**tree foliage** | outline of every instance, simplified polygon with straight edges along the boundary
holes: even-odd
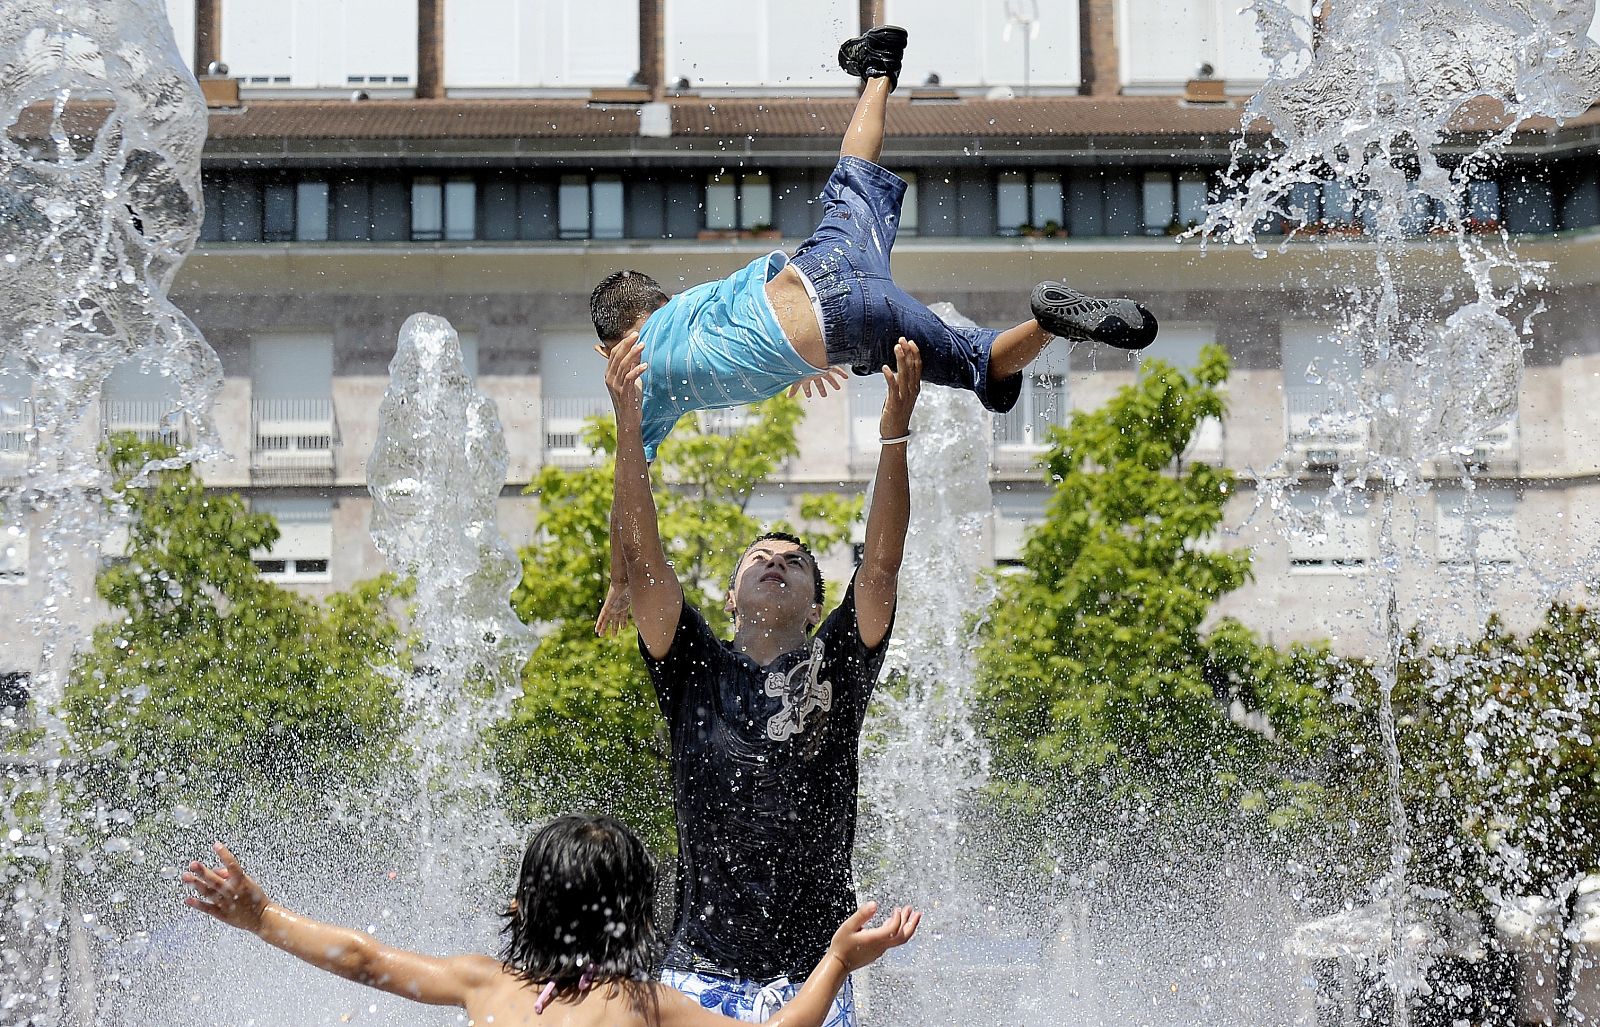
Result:
[[[512,601],[522,618],[541,627],[543,641],[523,672],[524,692],[493,742],[513,813],[519,821],[573,808],[610,809],[646,829],[657,848],[669,848],[674,833],[667,777],[665,728],[631,628],[614,640],[595,636],[594,622],[609,583],[609,524],[616,439],[613,419],[601,418],[588,429],[585,439],[602,457],[593,467],[566,469],[547,465],[528,489],[540,497],[537,541],[522,550],[524,575]],[[723,604],[727,583],[744,544],[761,530],[776,527],[798,531],[819,554],[843,542],[860,513],[861,500],[829,494],[804,496],[799,506],[799,524],[762,524],[747,511],[754,490],[797,454],[801,404],[783,396],[755,407],[749,424],[732,432],[698,431],[693,423],[682,423],[662,446],[652,469],[661,538],[687,597],[719,632],[728,626]]]
[[[1076,412],[1066,429],[1056,429],[1046,461],[1047,478],[1055,487],[1043,522],[1028,536],[1019,573],[999,577],[997,598],[981,629],[979,714],[1005,783],[1027,789],[1152,789],[1214,803],[1220,789],[1229,799],[1284,821],[1305,811],[1316,789],[1292,764],[1326,747],[1338,730],[1327,718],[1327,695],[1320,686],[1330,656],[1317,647],[1273,648],[1235,620],[1208,621],[1218,600],[1248,582],[1249,551],[1225,551],[1213,546],[1235,478],[1229,469],[1183,459],[1193,434],[1205,419],[1222,416],[1228,364],[1224,350],[1211,345],[1190,377],[1156,360],[1145,363],[1140,381],[1117,392],[1101,409]]]
[[[188,795],[264,802],[286,783],[357,779],[388,762],[402,729],[399,703],[385,670],[399,661],[404,641],[387,607],[397,588],[391,577],[378,578],[332,596],[322,605],[262,579],[250,556],[275,542],[279,532],[271,516],[249,512],[239,495],[206,491],[192,468],[152,472],[148,486],[132,487],[129,480],[150,461],[175,455],[170,448],[119,435],[110,445],[109,457],[119,497],[130,513],[126,559],[108,562],[97,575],[96,591],[116,615],[98,628],[74,668],[64,696],[70,730],[83,749],[112,748],[132,794],[155,795],[200,775],[207,784]]]

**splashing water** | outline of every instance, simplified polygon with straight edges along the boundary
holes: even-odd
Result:
[[[532,634],[511,609],[507,598],[521,578],[521,562],[497,529],[496,504],[506,476],[508,454],[494,402],[478,391],[466,374],[458,335],[445,318],[415,313],[402,327],[379,417],[378,442],[368,462],[368,487],[374,499],[371,535],[393,570],[415,581],[413,670],[399,688],[413,718],[412,747],[419,760],[421,876],[425,897],[442,917],[459,907],[461,896],[451,882],[485,880],[486,866],[445,867],[451,861],[485,857],[493,849],[495,780],[477,757],[482,732],[504,715],[517,691],[520,670],[534,647]],[[482,839],[477,845],[460,844],[467,835]]]
[[[1315,7],[1310,20],[1274,0],[1253,0],[1274,74],[1251,102],[1245,120],[1270,123],[1274,140],[1266,150],[1241,137],[1223,191],[1198,233],[1205,239],[1252,246],[1262,258],[1257,232],[1286,221],[1292,237],[1311,220],[1301,198],[1307,186],[1333,192],[1362,223],[1371,245],[1339,260],[1350,262],[1328,358],[1307,369],[1285,367],[1285,385],[1326,377],[1328,404],[1314,422],[1370,428],[1360,449],[1342,452],[1324,508],[1333,508],[1364,488],[1378,492],[1379,570],[1374,606],[1385,646],[1377,672],[1379,726],[1388,763],[1392,856],[1380,904],[1390,912],[1386,970],[1397,1025],[1409,1022],[1407,995],[1419,989],[1422,970],[1410,934],[1409,844],[1393,700],[1404,644],[1399,577],[1405,554],[1396,533],[1396,498],[1425,495],[1428,461],[1452,460],[1470,492],[1473,481],[1462,455],[1515,414],[1525,339],[1540,308],[1530,298],[1544,283],[1542,265],[1519,258],[1506,234],[1473,219],[1470,182],[1495,159],[1529,118],[1572,118],[1600,99],[1600,51],[1586,38],[1596,5],[1528,0],[1356,0]],[[1288,453],[1260,482],[1260,503],[1282,516],[1290,535],[1319,533],[1319,516],[1296,516],[1289,498],[1297,483]],[[1465,131],[1478,141],[1452,168],[1439,162],[1440,146]],[[1455,265],[1439,260],[1442,244],[1415,240],[1428,229],[1454,245]],[[1481,589],[1475,605],[1481,622],[1488,614]]]
[[[167,467],[219,453],[209,408],[222,380],[219,360],[189,320],[167,298],[168,287],[198,236],[202,215],[199,165],[207,117],[197,85],[184,68],[159,0],[109,4],[87,0],[13,0],[0,25],[0,264],[0,374],[26,381],[30,397],[23,410],[0,411],[9,421],[32,424],[28,462],[19,485],[0,498],[0,522],[13,525],[37,519],[43,543],[43,596],[32,624],[42,654],[31,682],[42,735],[5,783],[8,811],[30,794],[43,795],[41,815],[0,837],[0,865],[31,897],[6,909],[13,941],[48,953],[34,981],[24,960],[6,1006],[23,1009],[36,1002],[47,1024],[59,1018],[63,911],[60,898],[64,862],[93,865],[93,851],[80,851],[75,826],[58,799],[67,739],[57,708],[65,681],[68,641],[88,607],[77,599],[78,554],[97,552],[109,528],[100,502],[110,483],[93,445],[84,444],[104,382],[116,367],[132,359],[172,379],[171,426],[186,420],[195,444]]]

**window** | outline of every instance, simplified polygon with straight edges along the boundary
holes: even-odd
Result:
[[[351,84],[406,85],[414,79],[417,54],[417,0],[222,0],[222,53],[247,87],[346,88]]]
[[[380,177],[344,179],[333,183],[333,237],[340,241],[400,241],[406,239],[410,209],[408,185],[403,179]]]
[[[117,366],[107,378],[102,390],[101,421],[103,434],[131,432],[144,441],[180,446],[188,441],[187,426],[177,402],[177,383],[154,368],[141,365],[138,361],[129,361]]]
[[[31,381],[19,358],[0,361],[0,483],[12,482],[24,475],[33,456],[34,415],[31,397]]]
[[[1121,79],[1125,94],[1179,93],[1186,82],[1198,76],[1202,64],[1210,64],[1216,77],[1226,82],[1231,89],[1249,90],[1263,83],[1271,68],[1262,51],[1264,42],[1253,7],[1233,0],[1193,0],[1178,5],[1163,0],[1124,0],[1116,5],[1118,12],[1117,38],[1140,41],[1138,46],[1120,47]],[[1286,0],[1296,28],[1306,34],[1311,22],[1311,0]]]
[[[1142,199],[1144,234],[1151,236],[1173,234],[1199,225],[1205,220],[1209,186],[1207,176],[1203,171],[1151,171],[1144,174]]]
[[[0,586],[9,585],[26,585],[28,577],[29,557],[29,537],[26,529],[14,524],[0,526]]]
[[[253,336],[251,349],[252,427],[251,468],[253,479],[262,483],[321,483],[332,479],[337,432],[332,401],[332,338],[324,332],[264,332]]]
[[[995,563],[1001,566],[1015,566],[1021,563],[1028,531],[1044,520],[1049,497],[1047,493],[996,484],[993,499],[993,546]]]
[[[705,184],[705,227],[710,230],[770,230],[773,223],[772,187],[769,175],[764,172],[750,172],[736,173],[721,172],[707,177]]]
[[[1293,518],[1288,535],[1290,569],[1301,571],[1327,571],[1346,572],[1364,567],[1370,559],[1371,545],[1367,513],[1369,501],[1365,495],[1352,491],[1336,494],[1325,492],[1299,492],[1292,497],[1290,508]]]
[[[932,74],[938,74],[941,88],[985,88],[998,85],[1017,87],[1019,93],[1025,83],[1039,91],[1075,90],[1080,84],[1079,0],[1022,0],[983,2],[968,0],[884,0],[882,22],[906,27],[915,43],[908,55],[900,89],[919,86]],[[1025,27],[1012,16],[1032,18],[1032,26]]]
[[[1139,371],[1142,376],[1149,361],[1160,360],[1186,375],[1192,375],[1199,363],[1202,347],[1217,342],[1215,325],[1170,323],[1162,326],[1160,334],[1154,343],[1139,353]],[[1219,418],[1207,418],[1197,424],[1183,455],[1186,459],[1213,463],[1222,460],[1223,440],[1223,425]]]
[[[444,37],[444,83],[453,95],[532,88],[581,88],[623,86],[638,67],[638,0],[541,0],[535,4],[522,0],[449,0],[448,25]]]
[[[559,466],[587,466],[598,458],[583,440],[588,420],[613,412],[603,382],[604,363],[593,352],[593,334],[576,334],[547,336],[542,346],[540,369],[542,414],[545,462]]]
[[[295,238],[299,241],[326,241],[329,237],[329,187],[326,181],[309,180],[298,182],[295,187]]]
[[[413,179],[411,197],[411,238],[416,241],[470,240],[476,237],[476,184],[471,177],[459,176],[443,179],[432,175]]]
[[[833,86],[844,92],[856,82],[839,68],[836,57],[841,37],[854,35],[859,21],[858,6],[851,0],[809,0],[801,5],[787,0],[698,0],[692,3],[665,3],[663,26],[666,81],[688,78],[692,88],[783,88]]]
[[[1365,450],[1367,434],[1366,420],[1359,409],[1362,365],[1358,344],[1333,325],[1313,322],[1286,322],[1280,327],[1287,438],[1290,443],[1303,448],[1306,462],[1314,466],[1334,465]]]
[[[886,384],[881,374],[863,376],[852,376],[847,383],[850,451],[849,462],[852,470],[865,470],[876,466],[879,452],[879,423],[886,394]]]
[[[1508,491],[1477,488],[1470,491],[1462,489],[1442,489],[1435,494],[1437,557],[1439,563],[1449,565],[1514,564],[1518,554],[1514,521],[1515,495]]]
[[[897,227],[897,236],[916,236],[919,232],[917,180],[916,172],[900,171],[896,173],[908,184],[902,201],[900,218]]]
[[[624,236],[623,183],[619,175],[567,175],[561,177],[558,194],[558,208],[559,238],[564,239],[620,239]]]
[[[293,239],[295,227],[295,190],[292,183],[274,181],[266,184],[263,193],[262,238],[266,241],[284,241]]]
[[[1003,464],[1011,457],[1023,457],[1030,467],[1036,461],[1040,450],[1049,444],[1050,428],[1066,425],[1070,410],[1068,388],[1068,349],[1064,346],[1051,346],[1046,348],[1024,372],[1023,385],[1017,404],[1008,413],[995,415],[993,427],[996,464]]]
[[[1484,231],[1497,231],[1501,224],[1501,194],[1499,182],[1492,179],[1471,180],[1467,186],[1466,205],[1467,223],[1469,230]]]
[[[280,536],[270,549],[255,553],[254,562],[265,578],[286,582],[326,582],[330,580],[330,562],[333,545],[331,520],[332,500],[321,497],[256,498],[251,504],[253,512],[271,514],[278,524]]]
[[[1061,174],[1053,172],[1008,171],[1000,173],[997,182],[997,223],[999,234],[1011,236],[1040,233],[1058,234],[1064,222],[1064,206]]]
[[[481,183],[482,239],[498,241],[551,239],[555,237],[556,187],[554,182],[547,180],[527,181],[510,178],[490,178]]]

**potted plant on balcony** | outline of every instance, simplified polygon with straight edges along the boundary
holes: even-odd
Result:
[[[753,225],[749,232],[751,238],[762,240],[780,240],[783,234],[770,223],[763,222]]]
[[[1067,230],[1058,222],[1054,220],[1047,220],[1042,227],[1040,231],[1043,236],[1047,238],[1065,238],[1068,234]]]

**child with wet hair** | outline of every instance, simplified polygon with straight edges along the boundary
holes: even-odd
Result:
[[[528,842],[503,931],[506,939],[498,958],[476,955],[434,957],[385,945],[366,933],[312,920],[273,902],[221,842],[214,845],[220,866],[192,862],[181,878],[196,891],[184,904],[255,936],[325,971],[423,1004],[463,1006],[471,1023],[531,1024],[548,1011],[567,1027],[718,1027],[733,1021],[654,979],[662,947],[654,916],[656,877],[655,864],[638,838],[623,823],[606,816],[566,815],[547,823]],[[822,1027],[834,997],[850,972],[868,965],[915,934],[921,913],[897,907],[879,927],[867,927],[877,905],[867,902],[845,921],[799,993],[765,1023],[787,1027]]]

